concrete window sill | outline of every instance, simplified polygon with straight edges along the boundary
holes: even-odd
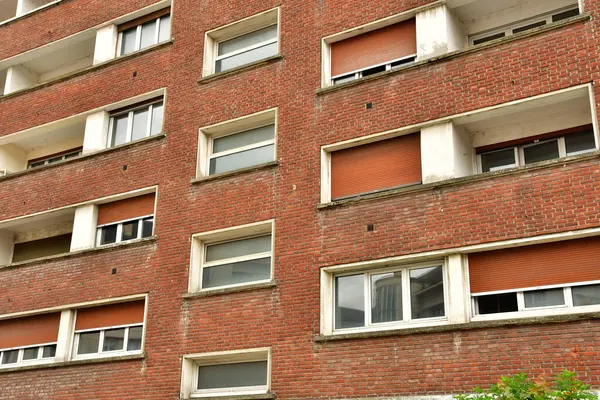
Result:
[[[373,200],[406,195],[442,188],[455,186],[493,179],[497,177],[518,175],[538,170],[560,167],[569,164],[590,160],[600,159],[600,151],[595,151],[589,153],[553,160],[498,171],[475,174],[473,175],[420,185],[416,185],[387,190],[355,196],[317,205],[317,209],[321,210],[339,207]]]
[[[595,312],[591,313],[583,313],[536,317],[531,317],[497,320],[483,321],[455,324],[448,324],[426,327],[397,329],[381,331],[357,332],[344,334],[318,335],[314,337],[315,342],[321,342],[321,343],[333,341],[361,339],[394,336],[406,336],[416,334],[421,334],[445,332],[480,329],[542,324],[562,323],[600,319],[600,312]]]
[[[120,356],[113,356],[81,360],[75,360],[51,363],[45,364],[20,366],[12,368],[0,368],[0,374],[6,373],[26,371],[32,370],[47,369],[65,367],[82,365],[115,362],[131,361],[136,360],[142,360],[146,358],[146,354],[140,354]]]
[[[341,84],[320,88],[316,90],[317,95],[322,95],[376,80],[380,78],[395,75],[439,61],[446,60],[481,51],[493,47],[525,38],[530,37],[561,28],[564,26],[592,19],[590,13],[584,13],[577,16],[520,33],[508,36],[484,43],[438,56],[419,61],[399,67],[393,70],[382,72]]]
[[[81,250],[33,259],[5,265],[0,265],[0,271],[2,270],[16,268],[25,266],[35,264],[59,260],[97,252],[101,252],[113,250],[118,250],[124,248],[142,246],[147,244],[156,242],[158,239],[157,235],[146,238],[132,241],[124,243],[120,243],[98,247],[96,247],[89,249]]]
[[[85,154],[75,157],[60,161],[55,163],[11,173],[0,177],[0,182],[26,175],[54,168],[60,167],[67,164],[113,152],[119,150],[137,146],[147,142],[162,139],[166,137],[166,133],[161,133],[127,143],[90,153]]]
[[[128,60],[170,45],[174,42],[172,38],[171,40],[160,43],[138,51],[122,56],[94,65],[82,69],[65,75],[60,76],[48,81],[38,84],[34,86],[17,91],[4,95],[0,95],[0,101],[11,98],[23,95],[58,83],[82,75]]]
[[[194,184],[222,179],[243,174],[249,173],[255,171],[270,169],[278,166],[280,162],[276,161],[265,163],[245,168],[227,172],[198,178],[192,180],[191,183]]]
[[[208,75],[199,79],[198,80],[198,84],[204,84],[212,82],[229,76],[234,75],[247,70],[251,70],[259,67],[265,65],[271,64],[282,60],[283,56],[280,54],[266,58],[250,63],[225,71]]]
[[[273,281],[267,282],[252,284],[241,286],[231,287],[219,289],[206,290],[199,292],[186,293],[182,297],[185,299],[189,299],[202,298],[223,295],[227,294],[259,290],[264,289],[269,289],[277,287],[277,283]]]
[[[264,394],[245,395],[241,394],[240,395],[222,396],[214,396],[206,397],[204,396],[200,399],[207,400],[265,400],[274,399],[277,397],[271,393],[266,393]],[[191,400],[193,399],[187,398],[182,398],[179,400]]]

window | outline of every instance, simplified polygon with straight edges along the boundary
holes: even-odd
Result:
[[[596,268],[600,259],[600,238],[593,237],[566,241],[475,253],[468,256],[470,286],[474,316],[520,312],[527,312],[534,314],[562,308],[566,313],[578,307],[600,305],[600,274]]]
[[[60,317],[60,313],[54,313],[0,321],[0,368],[10,368],[25,365],[53,362],[56,354],[56,350]]]
[[[279,54],[279,41],[278,8],[268,11],[211,31],[206,33],[204,75],[223,72]]]
[[[268,393],[270,386],[270,348],[244,350],[184,356],[182,387],[182,398],[197,398],[209,396],[227,396],[261,394]]]
[[[118,55],[122,56],[151,46],[169,40],[171,36],[171,29],[170,8],[168,8],[129,22],[118,27],[119,32],[118,43]]]
[[[442,265],[402,267],[366,272],[343,274],[334,276],[334,330],[339,330],[390,325],[406,325],[414,323],[445,320],[446,312],[444,268]]]
[[[116,304],[77,310],[74,337],[74,357],[78,358],[94,356],[104,356],[112,354],[132,353],[141,352],[142,345],[145,305],[144,300],[126,303]]]
[[[200,129],[198,158],[199,162],[197,176],[204,176],[225,173],[268,163],[275,161],[276,153],[276,121],[277,109],[272,109]]]
[[[149,237],[153,235],[154,219],[155,193],[145,195],[100,205],[98,211],[98,217],[96,243],[99,246],[128,241]]]
[[[493,31],[474,35],[471,38],[471,44],[476,45],[523,32],[549,24],[573,17],[579,15],[579,10],[577,6],[572,6],[529,19],[516,24],[509,25],[499,29],[494,29]]]
[[[56,154],[49,156],[28,161],[27,169],[30,169],[46,165],[53,164],[69,159],[76,157],[82,154],[82,148],[79,148],[71,150],[65,152]]]
[[[335,37],[326,39],[329,46],[331,83],[335,85],[393,69],[414,62],[416,58],[416,22],[414,18],[407,20],[346,39],[337,41]]]
[[[108,147],[112,147],[161,133],[162,129],[164,114],[164,104],[162,99],[149,102],[151,104],[139,105],[124,111],[118,111],[111,114],[109,126],[109,138]]]
[[[488,172],[550,160],[581,154],[596,150],[595,136],[592,127],[587,128],[582,130],[577,127],[577,131],[562,136],[546,139],[535,140],[519,145],[512,146],[490,151],[482,152],[478,155],[479,161],[479,167],[481,172]]]
[[[240,286],[259,283],[266,283],[272,281],[274,230],[274,221],[271,220],[194,235],[192,243],[192,257],[190,271],[190,292]]]
[[[330,156],[331,182],[331,198],[335,200],[363,194],[412,185],[420,184],[422,180],[420,140],[419,132],[394,138],[331,152]]]

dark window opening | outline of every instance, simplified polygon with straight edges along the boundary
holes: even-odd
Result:
[[[477,296],[478,314],[489,314],[518,311],[517,298],[516,293],[505,293],[501,294],[497,294],[481,296]]]

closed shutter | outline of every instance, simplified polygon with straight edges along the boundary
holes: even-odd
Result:
[[[5,320],[0,321],[0,349],[28,346],[32,346],[56,342],[58,337],[58,333],[60,321],[60,313],[52,313],[22,318]]]
[[[155,20],[160,17],[170,14],[170,7],[163,9],[136,19],[122,24],[117,27],[118,31],[120,32],[128,29],[145,23],[150,21]]]
[[[144,216],[154,214],[155,193],[145,195],[100,205],[98,215],[98,225],[103,225]]]
[[[416,29],[415,18],[386,27],[331,44],[331,76],[336,76],[363,69],[376,65],[385,63],[411,55],[416,54]]]
[[[572,240],[471,254],[468,256],[471,293],[477,293],[580,282],[596,280],[600,280],[600,237]]]
[[[144,310],[145,302],[142,300],[139,301],[102,306],[98,307],[81,309],[77,310],[76,323],[76,330],[98,329],[113,326],[117,326],[141,323],[144,323]]]
[[[421,175],[420,133],[415,133],[331,153],[331,195],[333,199],[411,184],[421,183]]]

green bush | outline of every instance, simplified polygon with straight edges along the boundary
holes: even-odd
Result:
[[[549,382],[542,379],[533,381],[525,373],[520,373],[513,376],[503,376],[498,383],[493,385],[490,389],[484,390],[480,388],[476,388],[473,394],[464,394],[453,396],[458,400],[598,400],[598,396],[594,393],[588,390],[589,386],[577,379],[574,372],[564,371]]]

